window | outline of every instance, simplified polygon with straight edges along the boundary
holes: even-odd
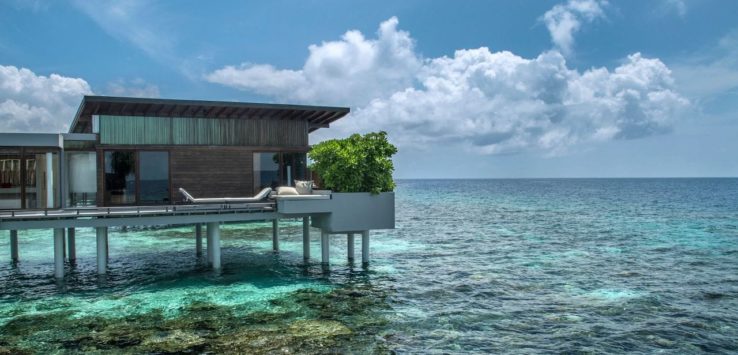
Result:
[[[106,204],[133,204],[136,200],[136,186],[135,151],[106,151],[104,154],[105,189],[104,196]]]
[[[170,204],[169,173],[169,153],[165,151],[106,151],[104,155],[105,163],[105,203],[112,205],[139,204]]]
[[[294,186],[294,180],[305,180],[307,175],[306,153],[283,153],[282,178],[284,185],[290,186]]]
[[[10,153],[2,153],[0,156],[0,209],[18,209],[22,208],[21,173],[21,155],[18,153],[14,154]]]
[[[266,187],[276,188],[278,186],[294,186],[294,180],[303,180],[307,178],[307,166],[305,153],[289,153],[266,152],[262,153],[254,153],[254,183],[255,193]]]
[[[96,169],[97,165],[96,160],[97,156],[95,152],[70,152],[66,153],[67,159],[68,187],[67,205],[71,207],[86,206],[92,206],[96,204],[97,186]]]
[[[165,151],[141,151],[139,154],[139,161],[140,197],[139,202],[143,204],[164,204],[170,202],[169,179],[169,154]]]
[[[254,173],[254,187],[256,191],[258,191],[266,187],[270,187],[275,188],[280,185],[280,172],[279,168],[280,158],[280,154],[273,152],[267,152],[263,153],[254,153],[253,161]]]
[[[46,152],[35,149],[23,148],[15,153],[0,153],[0,209],[37,209],[56,208],[60,206],[58,185],[59,177],[59,171],[58,152]]]

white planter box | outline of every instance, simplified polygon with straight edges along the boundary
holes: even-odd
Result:
[[[381,229],[395,229],[395,200],[394,192],[385,192],[374,196],[369,193],[331,193],[331,198],[327,200],[290,200],[278,201],[278,213],[288,215],[312,214],[312,227],[320,228],[330,233],[342,233]]]

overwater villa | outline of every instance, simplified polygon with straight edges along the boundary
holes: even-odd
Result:
[[[19,260],[18,230],[47,229],[54,240],[55,277],[63,278],[65,260],[75,262],[75,228],[96,227],[97,273],[105,273],[108,266],[108,227],[162,225],[193,225],[193,247],[199,256],[203,251],[202,234],[205,224],[207,260],[214,269],[221,269],[220,224],[229,222],[272,221],[273,249],[279,251],[279,219],[303,218],[303,251],[306,262],[310,257],[310,226],[321,229],[321,262],[329,264],[329,238],[331,234],[347,234],[349,259],[354,258],[354,234],[362,235],[362,263],[369,263],[369,230],[394,228],[394,194],[340,193],[312,188],[307,167],[308,135],[315,130],[322,129],[349,113],[349,108],[208,101],[84,96],[67,134],[0,133],[0,229],[9,231],[12,260]]]

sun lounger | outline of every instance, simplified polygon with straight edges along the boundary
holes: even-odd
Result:
[[[240,203],[259,202],[267,198],[267,197],[273,189],[267,187],[262,190],[256,195],[252,197],[240,197],[236,198],[232,197],[214,198],[195,198],[191,195],[183,188],[179,188],[179,192],[190,202],[195,203]]]

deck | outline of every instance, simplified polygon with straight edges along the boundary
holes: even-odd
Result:
[[[330,234],[345,234],[348,238],[348,255],[351,262],[354,258],[354,234],[361,234],[362,254],[362,264],[369,264],[369,236],[372,229],[394,229],[394,193],[384,193],[374,196],[367,193],[325,193],[307,196],[289,196],[253,203],[194,204],[149,206],[68,208],[40,210],[0,210],[0,230],[9,230],[12,262],[19,262],[18,231],[30,229],[48,229],[54,241],[54,274],[56,278],[64,278],[64,266],[67,261],[74,266],[76,238],[75,228],[91,227],[96,229],[97,270],[100,275],[106,273],[108,261],[108,227],[166,225],[190,225],[194,227],[195,251],[198,256],[203,255],[204,248],[207,252],[207,262],[216,270],[221,268],[221,257],[220,234],[221,224],[232,222],[272,221],[272,239],[274,252],[279,252],[279,220],[287,218],[302,218],[303,257],[307,263],[310,258],[310,227],[320,228],[321,262],[325,267],[329,265]],[[203,248],[203,234],[206,234],[207,247]]]
[[[143,225],[163,225],[262,220],[276,219],[276,202],[262,202],[260,203],[241,203],[219,204],[142,206],[118,207],[93,207],[35,210],[16,210],[0,211],[0,230],[46,229],[52,228],[93,227],[105,227]]]

